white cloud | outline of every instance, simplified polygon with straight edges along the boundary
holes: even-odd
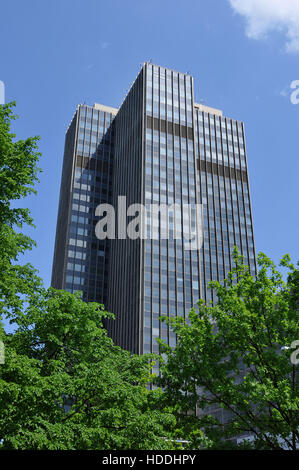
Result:
[[[246,33],[248,37],[256,39],[264,39],[272,31],[282,31],[286,37],[286,50],[289,52],[299,52],[299,0],[229,0],[231,6],[235,12],[245,17],[247,22],[246,29]]]
[[[288,86],[284,88],[279,92],[279,95],[285,98],[287,98],[289,95],[289,86]]]

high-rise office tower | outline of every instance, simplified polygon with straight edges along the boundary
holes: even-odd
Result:
[[[109,333],[119,345],[136,353],[158,352],[156,337],[162,338],[174,347],[176,339],[174,334],[158,317],[181,315],[186,316],[198,299],[215,300],[207,287],[209,280],[223,279],[232,266],[231,252],[237,245],[254,275],[256,267],[253,230],[243,123],[223,116],[221,111],[194,102],[193,79],[190,75],[145,63],[122,104],[118,110],[98,105],[91,107],[80,105],[67,133],[64,159],[52,281],[54,287],[83,291],[84,299],[104,302],[106,307],[117,316],[109,325]],[[170,212],[167,222],[160,211],[158,236],[153,237],[149,221],[145,218],[145,234],[134,239],[128,237],[119,221],[132,221],[133,211],[128,218],[124,212],[134,204],[141,204],[148,210],[155,205],[177,205],[178,210]],[[197,249],[190,249],[184,238],[185,230],[184,217],[186,205],[191,206],[202,205],[201,223],[203,244]],[[95,225],[99,219],[95,214],[96,205],[107,201],[115,208],[116,238],[111,240],[99,240],[95,235]],[[167,225],[169,237],[161,238],[161,230]]]

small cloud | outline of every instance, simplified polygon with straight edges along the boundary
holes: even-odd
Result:
[[[92,70],[90,69],[94,68],[94,64],[89,64],[87,67],[88,70]]]
[[[103,49],[107,49],[110,45],[110,43],[106,42],[102,42],[100,46],[102,50]]]
[[[286,43],[285,47],[287,52],[299,53],[299,0],[228,0],[233,10],[238,14],[242,15],[246,20],[246,35],[250,38],[258,40],[267,38],[270,33],[274,31],[278,31],[283,32],[286,38]]]
[[[279,95],[285,98],[288,97],[289,97],[290,91],[290,86],[288,85],[279,92]]]

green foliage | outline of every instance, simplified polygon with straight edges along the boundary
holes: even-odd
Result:
[[[38,301],[28,306],[25,315],[17,319],[18,327],[15,333],[6,336],[6,363],[0,370],[0,438],[4,439],[3,448],[30,449],[168,449],[172,446],[169,439],[176,420],[168,410],[161,412],[156,409],[161,395],[161,390],[149,391],[146,384],[150,381],[150,357],[133,355],[115,346],[103,327],[101,319],[110,316],[99,304],[83,302],[78,296],[62,291],[50,289]],[[66,411],[66,404],[71,408]]]
[[[5,364],[0,364],[0,449],[164,449],[181,448],[176,439],[184,439],[186,449],[209,448],[236,448],[235,437],[251,434],[254,440],[241,443],[238,447],[262,449],[297,448],[299,441],[299,395],[298,370],[290,362],[290,350],[281,350],[299,338],[298,308],[299,304],[299,272],[286,255],[280,264],[288,270],[287,281],[263,253],[258,257],[259,269],[257,277],[253,279],[238,253],[234,253],[235,267],[223,284],[214,281],[211,285],[217,295],[217,305],[207,305],[202,301],[191,311],[187,323],[182,318],[168,319],[179,340],[174,350],[160,342],[167,361],[161,360],[162,376],[156,379],[156,384],[163,388],[148,389],[152,380],[151,369],[156,357],[152,355],[136,356],[115,346],[103,327],[103,318],[112,317],[99,304],[83,302],[80,296],[52,289],[46,290],[31,264],[20,265],[20,255],[34,246],[34,242],[22,232],[24,225],[33,225],[29,210],[18,207],[18,201],[33,192],[39,174],[37,145],[38,137],[17,141],[9,128],[13,119],[12,104],[0,106],[0,341],[5,342]],[[1,322],[4,315],[16,324],[16,332],[6,335]],[[220,412],[226,418],[223,424],[219,419]]]
[[[24,225],[33,225],[29,210],[17,207],[18,201],[35,191],[33,187],[39,172],[37,165],[40,155],[37,151],[37,138],[29,138],[24,141],[15,141],[15,136],[10,132],[11,122],[16,117],[12,113],[13,104],[0,106],[0,319],[5,315],[17,326],[14,333],[6,334],[0,322],[0,341],[5,342],[5,364],[0,364],[0,449],[168,449],[173,447],[170,438],[175,419],[170,410],[157,411],[161,395],[161,390],[148,391],[148,384],[151,379],[151,356],[138,357],[115,346],[103,327],[102,320],[110,315],[99,304],[83,302],[80,297],[63,291],[45,290],[35,270],[30,264],[20,266],[18,257],[33,246],[35,242],[21,232]]]
[[[0,105],[0,248],[0,316],[6,314],[13,316],[16,312],[21,313],[23,305],[29,295],[40,288],[41,282],[37,276],[36,271],[30,264],[22,265],[17,263],[19,256],[34,246],[34,242],[27,236],[20,232],[24,224],[33,225],[29,209],[17,207],[17,202],[28,195],[35,192],[33,187],[38,178],[39,169],[37,165],[40,154],[37,150],[38,137],[15,141],[15,136],[11,131],[11,122],[17,118],[13,113],[12,109],[15,103]]]
[[[190,311],[188,323],[181,318],[168,320],[178,337],[177,347],[172,350],[167,346],[162,344],[162,350],[167,356],[167,363],[162,366],[162,377],[158,384],[165,387],[169,402],[179,407],[178,418],[185,433],[191,435],[190,442],[191,447],[206,445],[216,448],[232,447],[236,445],[231,438],[251,433],[253,437],[253,442],[245,441],[240,446],[261,449],[277,449],[282,448],[295,449],[299,442],[299,383],[295,368],[290,362],[290,351],[282,351],[282,346],[290,346],[293,341],[299,338],[298,306],[299,294],[299,271],[291,264],[288,256],[284,257],[281,264],[288,268],[288,277],[286,282],[271,260],[261,253],[258,257],[259,271],[256,278],[250,275],[249,270],[242,262],[242,258],[236,250],[234,254],[235,267],[223,284],[212,282],[211,286],[217,294],[217,305],[206,305],[202,300],[198,304],[198,309]],[[185,417],[183,412],[197,408],[207,412],[198,419],[194,416]],[[218,417],[221,412],[226,418],[226,424],[222,425]],[[204,434],[194,438],[194,430],[202,429]],[[215,414],[211,413],[212,409],[217,410]]]

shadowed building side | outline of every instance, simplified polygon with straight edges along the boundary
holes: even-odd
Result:
[[[56,235],[52,276],[52,286],[58,289],[65,289],[71,292],[82,291],[84,300],[106,303],[107,297],[109,246],[109,240],[97,240],[95,233],[95,227],[97,220],[95,216],[95,208],[102,203],[111,203],[114,142],[114,127],[113,122],[117,109],[96,104],[92,106],[79,105],[66,135]]]

